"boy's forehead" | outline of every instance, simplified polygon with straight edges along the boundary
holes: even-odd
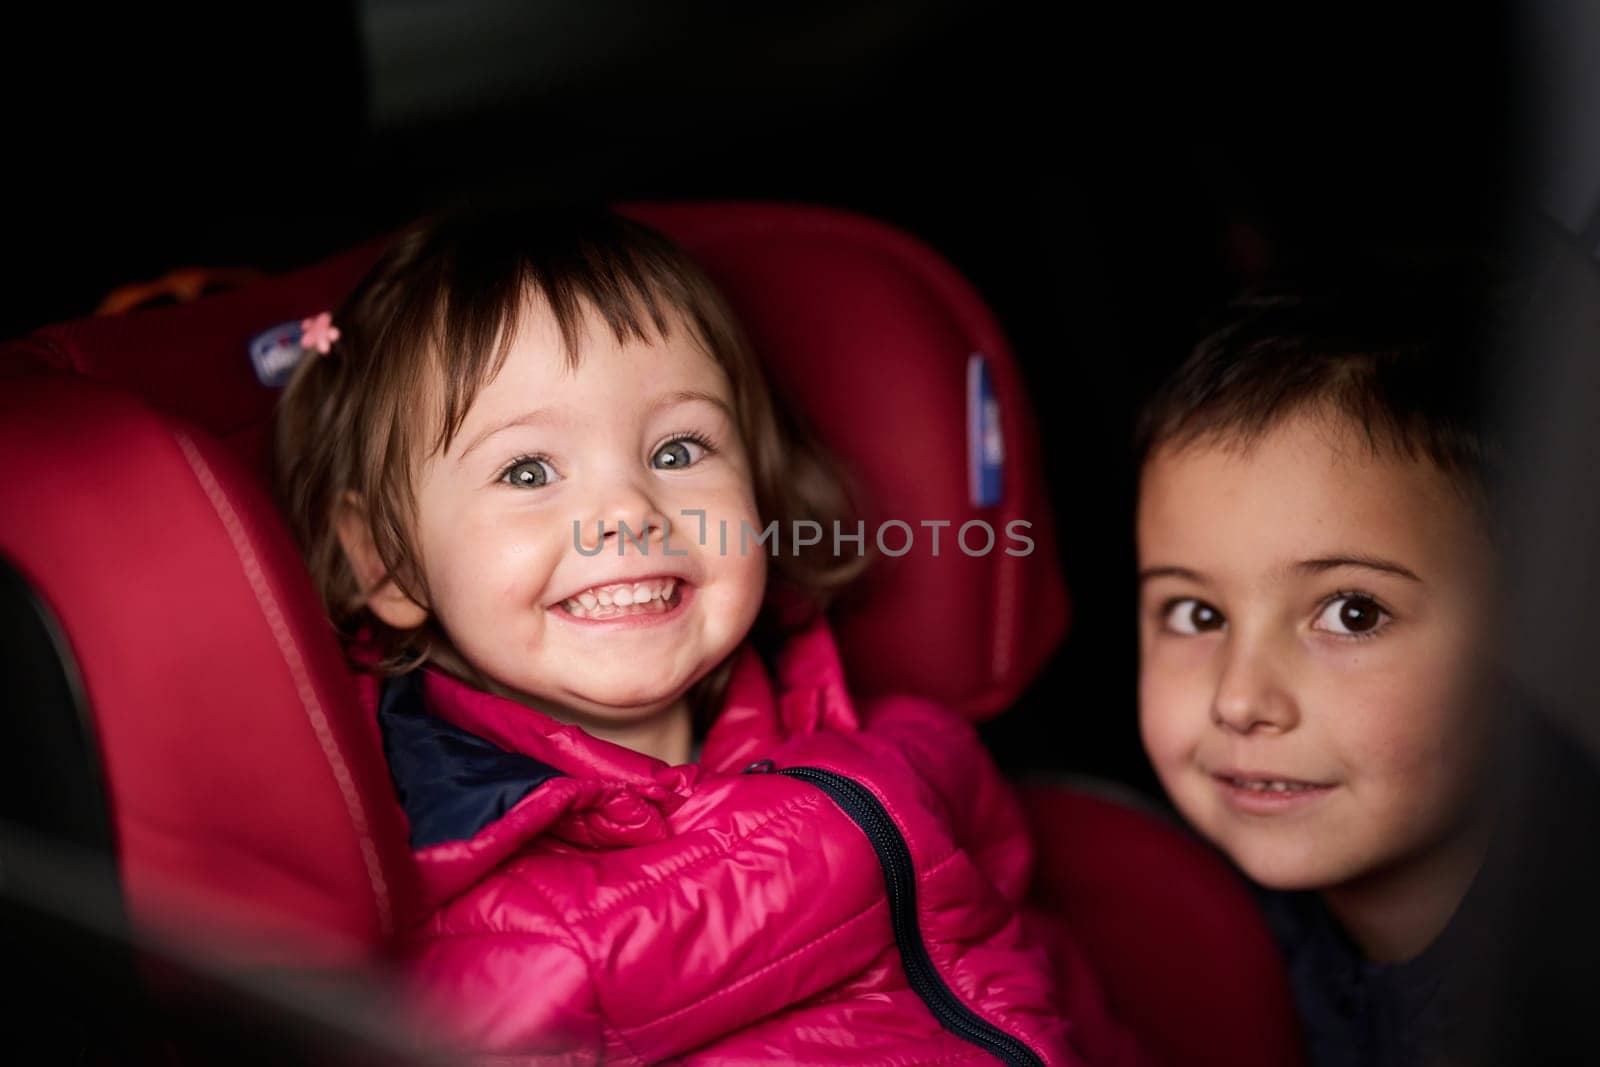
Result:
[[[1202,563],[1257,572],[1296,560],[1324,558],[1329,554],[1359,553],[1404,559],[1413,570],[1459,552],[1477,533],[1478,517],[1445,473],[1423,457],[1406,457],[1387,449],[1374,450],[1360,432],[1313,415],[1293,416],[1256,439],[1214,438],[1156,450],[1141,472],[1138,500],[1137,539],[1141,565]]]

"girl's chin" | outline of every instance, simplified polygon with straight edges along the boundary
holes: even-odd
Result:
[[[556,697],[543,695],[533,689],[509,686],[502,682],[493,682],[490,688],[496,695],[527,706],[561,722],[622,725],[644,721],[661,714],[670,708],[680,695],[670,690],[652,687],[649,691],[596,689],[566,694]]]
[[[543,706],[550,708],[556,717],[568,721],[621,725],[642,722],[666,713],[682,700],[684,693],[673,689],[652,687],[649,691],[596,689],[567,694],[565,700],[544,701]],[[533,706],[540,707],[541,703],[536,699]]]
[[[668,713],[675,702],[668,698],[638,703],[592,703],[571,708],[576,718],[598,724],[626,725],[646,721]]]

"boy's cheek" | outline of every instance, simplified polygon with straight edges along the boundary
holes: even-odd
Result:
[[[1203,636],[1178,636],[1150,627],[1141,631],[1139,684],[1141,693],[1159,694],[1161,708],[1176,706],[1198,710],[1203,717],[1213,698],[1216,684],[1215,662],[1217,643],[1215,639]]]
[[[1147,669],[1141,672],[1139,688],[1139,722],[1141,737],[1147,753],[1158,772],[1164,775],[1183,761],[1184,754],[1192,748],[1207,720],[1205,695],[1181,674]]]

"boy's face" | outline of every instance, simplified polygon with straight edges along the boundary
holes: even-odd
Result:
[[[1492,580],[1491,550],[1475,507],[1428,461],[1376,455],[1338,419],[1307,412],[1290,418],[1248,450],[1207,442],[1155,453],[1142,474],[1136,526],[1140,585],[1140,726],[1145,747],[1166,790],[1182,813],[1257,882],[1279,889],[1329,888],[1426,858],[1461,832],[1489,737],[1489,707],[1483,698]]]
[[[744,639],[760,607],[767,572],[764,551],[738,552],[740,521],[759,531],[749,459],[731,412],[732,394],[725,373],[695,342],[680,318],[667,342],[621,344],[590,308],[579,369],[569,371],[554,318],[542,301],[531,304],[501,372],[479,392],[448,452],[427,458],[417,478],[417,554],[428,580],[433,612],[460,654],[507,695],[569,722],[619,725],[639,721],[671,706]],[[721,520],[729,527],[729,551],[718,551]],[[702,544],[700,521],[683,510],[704,510],[707,534]],[[638,542],[619,536],[624,522]],[[660,526],[672,523],[666,544]]]

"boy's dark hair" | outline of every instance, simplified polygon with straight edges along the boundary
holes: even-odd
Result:
[[[1337,283],[1262,285],[1237,298],[1146,404],[1136,424],[1134,446],[1137,471],[1159,450],[1218,440],[1249,446],[1291,416],[1310,410],[1329,410],[1348,419],[1374,451],[1429,459],[1471,494],[1485,501],[1498,452],[1485,418],[1487,373],[1500,338],[1497,301],[1486,268],[1459,264],[1449,271],[1365,269]]]

